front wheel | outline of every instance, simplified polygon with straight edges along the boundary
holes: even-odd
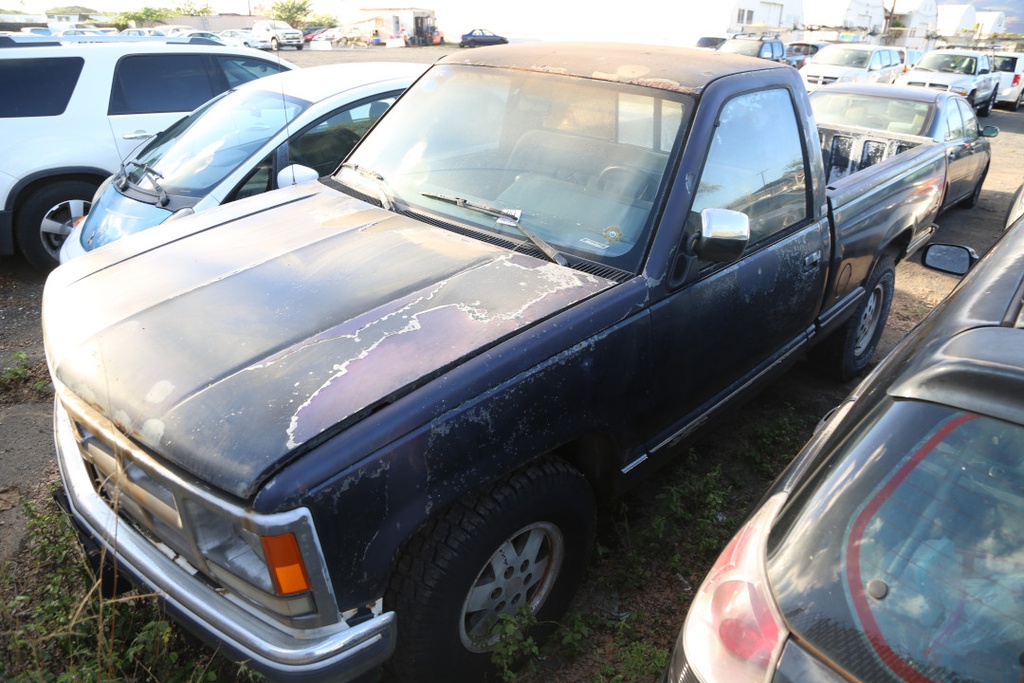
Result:
[[[97,185],[86,181],[64,180],[47,185],[30,195],[17,211],[14,228],[19,249],[28,262],[40,270],[48,271],[57,266],[61,247],[77,220],[85,216],[90,207]]]
[[[278,39],[276,37],[272,38],[271,37],[270,46],[271,50],[273,51],[277,51],[281,48],[279,48],[279,43]]]
[[[300,44],[296,46],[296,49],[300,51],[303,49],[304,45],[305,44]]]
[[[812,351],[813,358],[840,381],[848,381],[864,370],[876,350],[886,323],[894,294],[895,268],[893,260],[887,256],[882,256],[876,265],[867,286],[867,293],[852,317]]]
[[[536,617],[539,626],[530,633],[539,639],[549,634],[566,608],[584,573],[595,530],[594,500],[589,485],[580,473],[561,460],[551,459],[535,463],[459,503],[420,532],[410,543],[399,561],[384,606],[395,611],[398,621],[398,643],[391,665],[403,680],[425,683],[432,681],[448,683],[483,681],[491,669],[491,652],[500,637],[493,631],[499,617],[516,615],[523,608]]]
[[[991,96],[983,107],[979,110],[978,115],[981,117],[986,117],[990,115],[995,103],[997,96],[997,91],[994,91]]]

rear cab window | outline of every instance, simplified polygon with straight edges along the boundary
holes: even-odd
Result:
[[[5,93],[0,99],[0,118],[37,117],[59,116],[64,113],[72,96],[84,66],[84,58],[76,56],[30,59],[12,59],[0,60],[0,93]]]

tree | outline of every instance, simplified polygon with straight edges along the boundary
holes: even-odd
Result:
[[[302,28],[305,24],[305,19],[311,12],[311,4],[310,0],[281,0],[275,2],[271,9],[270,16],[273,19],[283,21],[296,28]]]
[[[338,24],[337,18],[328,14],[322,13],[320,14],[314,14],[305,18],[305,24],[308,26],[321,26],[332,27]]]
[[[115,17],[114,23],[119,26],[125,26],[133,25],[137,27],[150,26],[163,23],[165,19],[173,15],[172,9],[164,8],[143,7],[142,9],[136,11],[122,12]]]
[[[191,0],[187,0],[175,8],[174,13],[181,16],[208,16],[214,14],[213,10],[210,8],[209,4],[205,4],[198,6]]]

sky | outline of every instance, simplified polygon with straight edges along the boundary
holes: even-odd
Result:
[[[405,2],[383,0],[313,0],[314,12],[338,16],[344,24],[345,17],[367,7],[418,7],[434,9],[439,29],[449,36],[456,36],[475,28],[485,28],[512,38],[559,39],[667,43],[691,46],[700,35],[721,34],[730,22],[733,2],[702,2],[698,0],[667,2],[663,0],[630,0],[628,14],[616,18],[607,7],[599,9],[591,0],[518,0],[514,3],[485,2],[480,0],[413,0]],[[78,4],[106,12],[114,13],[146,6],[172,6],[182,3],[178,0],[66,0],[0,0],[0,8],[36,13],[64,4]],[[257,14],[273,5],[274,0],[205,0],[214,11],[222,13]],[[993,0],[1005,3],[1007,16],[1019,17],[1024,0]],[[814,0],[816,5],[833,2],[846,4],[849,0]],[[955,4],[966,0],[940,1],[940,4]],[[983,0],[977,6],[988,7],[989,3]],[[203,0],[192,0],[197,4],[205,4]]]

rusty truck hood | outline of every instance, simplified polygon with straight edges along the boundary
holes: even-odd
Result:
[[[159,241],[150,231],[79,258],[51,274],[44,298],[44,330],[51,369],[59,385],[95,407],[135,441],[207,483],[241,497],[251,496],[261,481],[314,438],[414,389],[419,384],[523,328],[613,285],[610,281],[488,244],[373,207],[328,189],[291,189],[246,215],[229,206],[166,225]]]

